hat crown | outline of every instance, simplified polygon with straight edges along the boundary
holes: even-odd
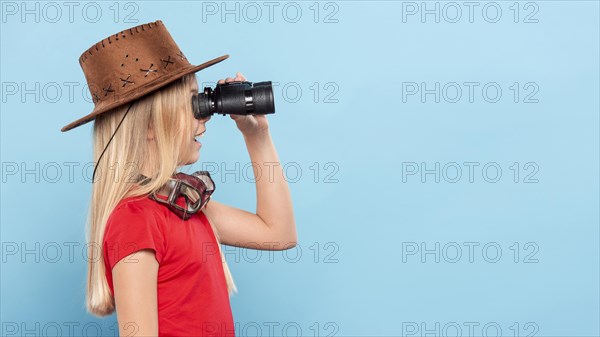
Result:
[[[134,95],[146,86],[160,78],[179,72],[192,66],[183,54],[161,21],[157,21],[133,27],[110,36],[97,43],[84,52],[79,59],[80,64],[83,70],[93,102],[98,106],[114,103],[126,96]]]

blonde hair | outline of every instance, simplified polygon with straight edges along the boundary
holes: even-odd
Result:
[[[153,192],[158,192],[183,163],[188,147],[184,146],[193,132],[193,115],[190,99],[190,94],[195,80],[195,74],[190,74],[158,90],[135,101],[124,119],[129,103],[96,117],[93,128],[94,158],[98,166],[92,189],[86,238],[91,252],[94,247],[97,253],[102,246],[107,221],[111,213],[122,199],[129,197],[146,196]],[[103,255],[98,256],[89,256],[88,263],[86,306],[88,311],[95,316],[107,316],[115,310],[115,302],[108,285]],[[219,245],[229,295],[237,290],[226,261]],[[140,185],[134,181],[142,169],[153,172],[148,183]],[[154,130],[154,142],[147,142],[148,130]],[[114,132],[113,138],[99,162],[98,159]],[[211,223],[212,228],[219,244],[220,240],[217,230]],[[120,128],[114,133],[120,122]]]

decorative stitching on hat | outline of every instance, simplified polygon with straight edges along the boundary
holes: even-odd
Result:
[[[131,74],[128,74],[128,77],[125,79],[119,78],[124,82],[122,86],[123,87],[124,87],[128,84],[134,84],[134,82],[133,81],[129,81],[129,79],[131,76]]]
[[[153,65],[152,63],[148,69],[141,69],[140,67],[140,71],[144,71],[147,73],[143,76],[146,77],[147,77],[148,74],[152,72],[156,73],[159,70],[155,69],[152,69]]]
[[[159,59],[163,62],[165,62],[165,64],[164,68],[168,68],[166,67],[170,64],[174,64],[174,61],[171,61],[171,57],[172,56],[168,55],[168,59],[164,60],[165,59]]]
[[[105,93],[104,97],[105,96],[106,97],[110,92],[114,92],[113,88],[112,90],[111,88],[112,84],[109,84],[108,87],[103,89],[103,90]]]

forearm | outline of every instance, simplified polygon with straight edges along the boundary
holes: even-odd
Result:
[[[257,203],[257,208],[256,213],[275,234],[280,240],[284,244],[297,241],[297,237],[296,228],[290,191],[272,139],[269,131],[251,136],[244,136],[246,144],[252,164],[256,183]]]

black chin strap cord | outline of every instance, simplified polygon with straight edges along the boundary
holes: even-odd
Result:
[[[127,109],[127,110],[123,117],[119,123],[101,154],[96,164],[93,172],[92,183],[96,182],[95,181],[95,175],[100,161],[112,140],[122,123],[128,113],[130,109],[134,103],[131,103]]]

